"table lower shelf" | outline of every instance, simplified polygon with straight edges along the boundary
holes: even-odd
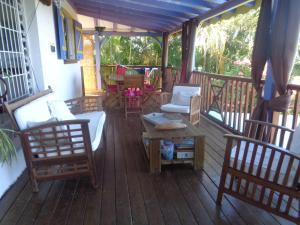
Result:
[[[161,164],[164,165],[180,164],[192,164],[194,163],[194,159],[192,158],[188,159],[181,159],[165,160],[161,160]]]

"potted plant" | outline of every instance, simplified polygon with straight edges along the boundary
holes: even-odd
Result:
[[[12,158],[16,158],[16,150],[14,145],[11,139],[7,133],[8,132],[14,132],[14,131],[2,128],[0,128],[0,163],[11,163]]]
[[[13,131],[8,129],[0,128],[0,163],[11,163],[12,158],[15,158],[16,156],[16,150],[14,145],[11,139],[7,133],[8,132],[15,132]],[[9,77],[10,77],[10,73],[3,73],[3,71],[0,77],[0,84],[2,87],[2,92],[4,93],[0,93],[0,102],[2,105],[4,100],[5,100],[7,93],[7,85],[3,77],[5,75]],[[3,88],[4,86],[4,90],[3,92]],[[1,114],[1,110],[0,112]]]

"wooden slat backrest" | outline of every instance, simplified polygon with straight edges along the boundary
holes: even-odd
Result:
[[[244,136],[267,142],[271,144],[275,144],[286,149],[289,149],[293,136],[294,130],[290,129],[286,127],[280,126],[266,122],[253,120],[245,120],[244,132]]]
[[[52,91],[52,90],[49,86],[49,89],[42,91],[34,95],[12,103],[5,102],[4,105],[6,111],[9,115],[11,119],[16,130],[19,131],[20,129],[18,125],[14,116],[14,114],[15,110],[37,99],[47,95],[53,92]]]
[[[127,88],[138,88],[143,89],[144,87],[144,76],[142,75],[126,75],[124,78],[124,86],[125,90]]]

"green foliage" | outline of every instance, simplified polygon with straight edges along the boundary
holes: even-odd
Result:
[[[292,73],[292,77],[296,76],[300,76],[300,41],[299,39],[298,50],[298,54],[296,56],[295,63]]]
[[[16,151],[15,147],[10,138],[6,133],[6,131],[10,131],[8,130],[0,129],[0,162],[3,163],[10,163],[12,159],[16,157]]]
[[[110,64],[110,65],[114,64],[135,65],[161,65],[161,49],[160,45],[154,38],[150,37],[128,37],[114,36],[108,38],[108,39],[103,46],[101,50],[101,63],[104,64]]]
[[[214,24],[203,27],[200,26],[197,31],[196,50],[196,59],[195,66],[201,70],[208,72],[232,75],[243,75],[250,76],[250,67],[249,63],[236,63],[237,61],[242,62],[249,62],[251,58],[255,34],[259,11],[257,8],[256,10],[252,10],[247,13],[237,15],[226,20],[222,20]]]
[[[171,38],[169,42],[168,62],[168,65],[176,68],[180,68],[181,66],[181,59],[182,49],[181,44],[182,44],[181,40],[181,36],[179,35],[172,37]]]

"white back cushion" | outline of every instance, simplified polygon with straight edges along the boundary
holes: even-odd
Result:
[[[76,119],[74,115],[72,114],[64,101],[48,101],[48,104],[50,112],[52,116],[58,119],[58,121],[71,120],[72,120]]]
[[[174,86],[173,91],[171,102],[172,104],[185,106],[189,106],[190,104],[190,98],[193,96],[200,95],[200,90],[201,90],[200,86],[195,87],[191,86]]]
[[[295,130],[291,144],[290,151],[296,154],[300,154],[300,125],[298,125]]]
[[[187,94],[182,93],[178,92],[179,93],[175,93],[172,97],[171,103],[175,105],[188,106],[190,105],[190,99],[191,97]]]
[[[23,106],[15,110],[14,115],[17,123],[21,131],[27,128],[28,128],[28,122],[41,122],[49,120],[52,117],[49,110],[47,102],[48,100],[52,100],[55,96],[53,94],[49,94],[47,95],[42,97],[35,100],[30,103]]]

